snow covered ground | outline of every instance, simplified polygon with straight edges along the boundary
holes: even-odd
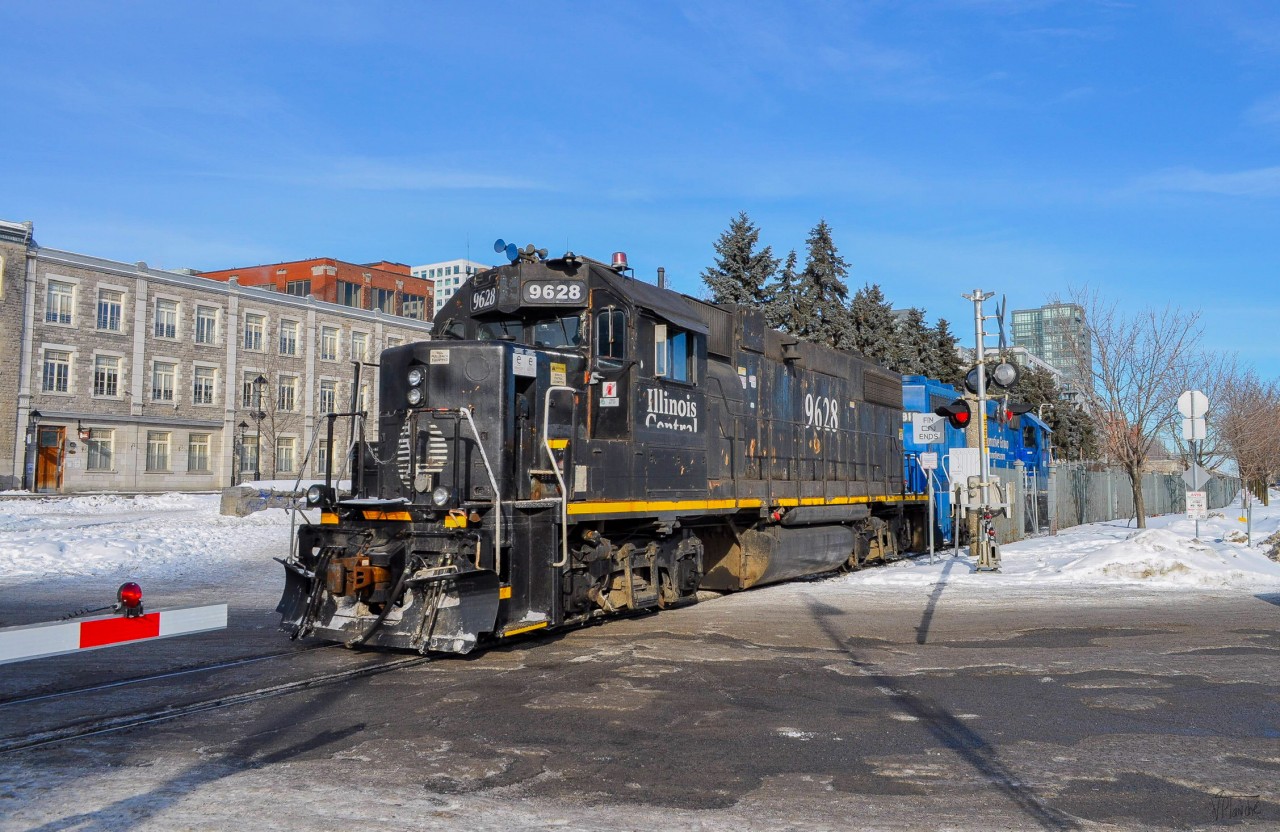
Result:
[[[220,516],[218,495],[173,493],[132,497],[114,496],[0,500],[0,588],[41,579],[89,577],[122,581],[156,579],[209,583],[246,568],[258,567],[289,551],[290,515],[276,508],[242,518]],[[1267,558],[1262,541],[1280,529],[1280,492],[1273,492],[1272,507],[1253,506],[1253,547],[1232,540],[1245,532],[1239,501],[1200,525],[1199,543],[1195,540],[1194,523],[1177,514],[1149,519],[1149,529],[1139,531],[1119,521],[1068,528],[1055,537],[1042,537],[1002,547],[1002,568],[999,574],[976,573],[972,559],[941,552],[933,564],[924,556],[822,582],[825,591],[907,592],[911,594],[944,581],[949,590],[968,586],[1009,591],[1076,587],[1124,592],[1139,586],[1170,591],[1223,590],[1280,591],[1280,564]]]
[[[268,510],[242,518],[219,515],[219,495],[171,493],[131,497],[103,495],[63,498],[0,500],[0,587],[42,579],[85,577],[143,581],[160,577],[205,584],[235,567],[264,562],[287,553],[290,539],[290,516],[283,509]]]

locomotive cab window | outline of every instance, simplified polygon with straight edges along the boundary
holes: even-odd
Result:
[[[573,315],[538,321],[533,326],[534,346],[555,348],[562,347],[577,347],[582,345],[582,322],[580,316]]]
[[[626,314],[621,310],[610,307],[597,313],[595,325],[596,364],[602,367],[620,368],[626,356]]]
[[[477,322],[476,340],[499,340],[519,342],[523,342],[524,328],[523,322],[519,320],[493,320]]]
[[[655,324],[654,329],[655,358],[653,375],[684,383],[696,383],[696,365],[695,334],[666,324]]]

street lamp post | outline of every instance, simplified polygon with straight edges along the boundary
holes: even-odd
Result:
[[[235,455],[236,459],[233,465],[232,478],[232,486],[237,485],[239,481],[239,476],[243,468],[245,448],[245,432],[249,426],[245,421],[241,420],[237,426],[239,430],[238,444],[237,445],[238,451]]]
[[[29,414],[24,457],[24,490],[36,490],[35,473],[38,450],[36,446],[38,422],[42,415],[38,410],[33,409]]]
[[[256,441],[255,468],[255,481],[261,481],[261,462],[262,448],[261,425],[263,420],[267,415],[263,408],[263,397],[268,380],[261,373],[253,382],[257,409],[253,415],[255,419],[257,432]]]

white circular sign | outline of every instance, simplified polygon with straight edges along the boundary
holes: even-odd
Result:
[[[1179,398],[1177,405],[1182,416],[1188,419],[1201,419],[1206,415],[1209,403],[1207,398],[1203,392],[1197,390],[1185,391]]]

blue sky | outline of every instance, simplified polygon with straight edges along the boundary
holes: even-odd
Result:
[[[803,246],[808,229],[825,217],[851,270],[850,285],[878,282],[895,306],[921,306],[972,339],[972,307],[958,296],[976,287],[1007,294],[1012,308],[1036,305],[1076,284],[1097,287],[1122,304],[1167,303],[1203,311],[1209,347],[1234,352],[1268,376],[1280,373],[1280,5],[1269,2],[1051,2],[1047,0],[924,0],[920,2],[154,3],[65,3],[0,4],[4,142],[0,155],[0,219],[34,221],[41,245],[166,267],[223,268],[315,256],[420,263],[467,255],[491,263],[494,237],[599,257],[624,249],[642,278],[664,265],[677,288],[699,295],[716,237],[739,210],[748,212],[777,253]]]

